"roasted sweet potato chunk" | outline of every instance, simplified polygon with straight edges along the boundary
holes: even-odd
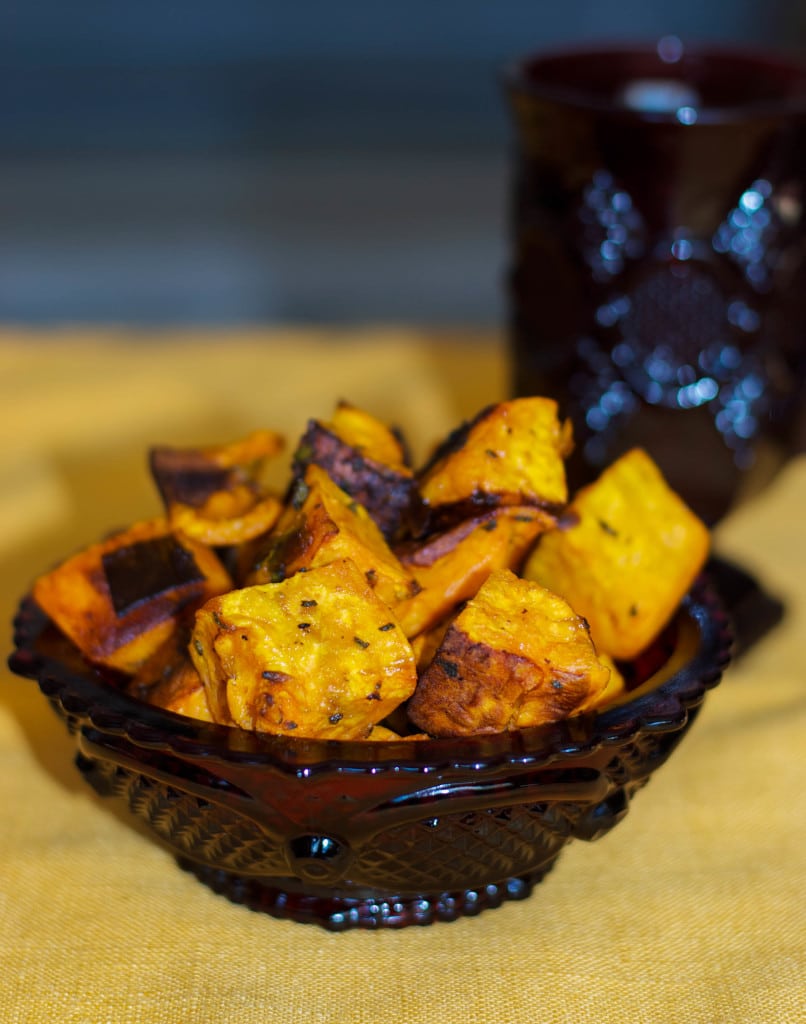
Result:
[[[488,407],[473,420],[459,429],[438,449],[434,457],[418,478],[420,497],[427,513],[438,518],[457,507],[461,510],[486,505],[536,505],[555,510],[568,500],[564,459],[570,452],[572,443],[570,422],[560,422],[556,401],[544,398],[519,398]]]
[[[407,711],[413,723],[433,736],[452,736],[491,733],[554,722],[592,707],[608,683],[609,668],[597,658],[586,624],[563,599],[534,583],[522,580],[509,570],[499,570],[491,575],[450,626],[430,665],[421,675]]]
[[[210,710],[205,688],[200,676],[191,662],[186,660],[183,664],[179,665],[173,673],[153,686],[140,698],[155,706],[202,721],[213,722],[213,718]]]
[[[161,645],[140,667],[126,685],[126,692],[138,699],[167,710],[203,721],[213,722],[202,680],[189,658],[188,645],[192,623],[192,616],[183,615],[169,640]]]
[[[174,535],[165,519],[144,521],[84,550],[37,579],[32,592],[37,603],[89,660],[134,674],[142,663],[169,639],[176,628],[180,614],[231,588],[232,582],[215,554],[208,548],[184,536]]]
[[[434,626],[418,634],[410,640],[419,672],[423,671],[432,660],[443,640],[447,631],[455,618],[461,610],[461,605],[453,613]]]
[[[407,463],[403,444],[390,428],[368,413],[342,401],[330,421],[310,420],[295,453],[292,469],[295,479],[303,477],[309,464],[314,463],[323,468],[337,485],[365,508],[386,539],[390,540],[397,535],[409,514],[414,488],[413,472]]]
[[[282,512],[282,502],[277,497],[269,495],[259,500],[241,514],[227,514],[219,516],[215,514],[215,502],[208,503],[208,513],[204,514],[189,506],[176,504],[171,507],[169,513],[173,528],[210,546],[222,546],[237,545],[261,536],[272,528]]]
[[[591,703],[589,709],[602,709],[612,704],[624,695],[627,691],[627,682],[618,665],[609,655],[597,652],[600,662],[608,667],[610,674],[606,686]]]
[[[402,735],[395,732],[391,729],[381,725],[378,725],[373,727],[366,739],[377,742],[390,741],[415,741],[424,740],[430,738],[424,733],[407,733]]]
[[[188,646],[194,613],[192,609],[188,615],[179,615],[176,627],[165,642],[159,645],[139,666],[126,683],[126,692],[140,700],[148,701],[149,693],[158,685],[165,682],[183,666],[189,664]]]
[[[517,570],[539,534],[555,525],[555,518],[543,510],[527,506],[509,506],[491,510],[464,521],[453,528],[414,544],[398,548],[397,553],[404,567],[410,571],[422,590],[397,607],[396,614],[408,636],[414,636],[431,629],[452,612],[458,604],[473,596],[492,571],[503,568]]]
[[[618,659],[629,660],[648,646],[672,615],[705,562],[709,548],[708,529],[667,484],[652,458],[641,449],[633,449],[611,464],[596,481],[579,491],[569,506],[566,527],[542,536],[524,567],[523,574],[562,595],[577,612],[588,620],[597,649]]]
[[[217,721],[231,722],[243,728],[283,735],[339,739],[366,738],[374,727],[413,692],[417,680],[412,648],[387,608],[366,581],[365,575],[350,560],[343,560],[298,573],[281,582],[251,586],[213,599],[198,612],[189,652],[205,685],[211,710]]]
[[[260,430],[230,444],[204,448],[152,448],[149,462],[165,508],[165,517],[142,522],[84,550],[35,582],[33,597],[90,661],[125,673],[125,692],[162,708],[203,720],[290,737],[376,741],[490,733],[548,723],[613,704],[668,662],[677,624],[669,620],[708,555],[708,530],[666,485],[652,460],[640,450],[630,451],[568,505],[564,461],[572,445],[570,424],[561,421],[554,400],[520,398],[490,406],[451,435],[420,471],[411,470],[401,437],[368,413],[341,401],[329,421],[311,419],[296,451],[283,499],[269,492],[265,464],[284,447],[280,434]]]
[[[266,462],[281,451],[284,443],[281,436],[271,431],[257,430],[231,444],[192,449],[153,447],[149,454],[150,467],[173,528],[205,544],[218,546],[240,544],[269,531],[279,516],[283,506],[280,499],[266,492],[262,484],[262,475]]]
[[[282,579],[302,569],[309,569],[343,558],[350,558],[361,570],[380,598],[392,608],[415,593],[418,588],[413,577],[401,564],[364,508],[333,482],[325,470],[313,463],[307,467],[304,479],[299,484],[290,508],[268,540],[266,552],[258,556],[257,565],[248,578],[248,583],[260,583]]]

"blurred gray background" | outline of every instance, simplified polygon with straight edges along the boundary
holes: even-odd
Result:
[[[501,65],[514,56],[542,48],[607,40],[650,40],[673,33],[688,41],[752,44],[804,55],[806,18],[803,0],[679,0],[675,2],[576,0],[553,3],[519,0],[409,0],[404,5],[372,0],[303,0],[282,4],[267,0],[120,3],[101,0],[34,0],[0,9],[0,323],[241,324],[259,322],[347,323],[370,320],[495,325],[503,316],[501,280],[505,263],[509,125],[498,82]]]

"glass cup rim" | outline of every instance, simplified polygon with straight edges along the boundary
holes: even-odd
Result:
[[[561,107],[634,119],[639,122],[656,122],[691,126],[735,123],[773,117],[806,115],[806,63],[786,52],[744,46],[701,44],[684,44],[672,36],[654,42],[600,43],[584,46],[561,46],[525,52],[506,63],[501,70],[502,85],[509,96],[544,100]],[[614,85],[621,77],[625,83],[638,76],[620,72],[631,63],[646,69],[639,77],[694,80],[696,70],[740,70],[747,75],[764,76],[766,82],[779,84],[774,94],[730,103],[704,103],[697,105],[695,120],[681,122],[677,109],[649,110],[631,107],[592,86],[581,85],[556,73],[564,67],[582,62],[596,62],[611,74]],[[678,47],[674,59],[664,58],[660,52],[665,43]],[[680,74],[681,69],[688,69],[688,74]]]

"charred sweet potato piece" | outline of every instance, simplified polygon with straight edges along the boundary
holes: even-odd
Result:
[[[282,509],[282,503],[276,496],[266,493],[261,483],[261,475],[267,461],[281,451],[284,443],[281,435],[261,429],[227,445],[190,449],[155,447],[149,453],[150,467],[172,526],[186,535],[212,546],[240,544],[267,532],[274,525]]]
[[[242,486],[253,496],[265,461],[280,453],[285,445],[282,436],[271,431],[257,430],[238,440],[228,444],[194,448],[152,447],[148,453],[151,472],[166,508],[177,502],[201,510],[213,496],[229,493],[232,510],[240,513],[253,502],[250,494],[239,491]]]
[[[407,635],[412,637],[431,629],[448,615],[460,603],[473,596],[492,571],[503,568],[517,570],[539,534],[557,524],[555,518],[541,509],[527,506],[507,506],[481,513],[444,532],[429,537],[423,541],[397,549],[397,553],[404,567],[410,571],[422,589],[396,608],[396,614]]]
[[[645,649],[668,621],[707,559],[710,538],[707,528],[668,485],[651,457],[641,449],[633,449],[612,463],[595,482],[580,490],[568,508],[567,527],[542,535],[524,567],[523,574],[565,597],[574,609],[588,620],[597,649],[618,659],[629,660]]]
[[[334,483],[325,470],[312,462],[307,468],[289,508],[268,540],[266,551],[258,556],[257,564],[246,581],[253,584],[279,580],[303,569],[309,569],[338,559],[349,558],[360,568],[381,599],[392,608],[417,592],[417,584],[413,577],[401,564],[364,508]]]
[[[33,595],[37,603],[89,660],[129,673],[135,673],[142,663],[167,641],[176,628],[180,614],[231,588],[231,580],[213,551],[191,539],[173,534],[164,518],[142,522],[76,554],[35,581]]]
[[[535,505],[555,510],[567,501],[567,489],[564,461],[572,446],[570,421],[560,422],[556,404],[553,400],[538,397],[515,399],[488,407],[475,418],[452,434],[418,476],[419,491],[427,523],[457,508],[461,511],[480,506]]]
[[[430,665],[423,672],[407,710],[414,725],[437,737],[491,733],[554,722],[590,708],[607,685],[610,670],[597,657],[585,623],[564,600],[536,584],[521,579],[507,569],[492,573],[450,626]]]
[[[336,739],[367,738],[373,727],[413,692],[417,678],[411,645],[355,564],[346,559],[293,575],[282,582],[251,586],[213,599],[197,613],[190,651],[206,689],[214,718],[246,728],[275,734]]]
[[[413,472],[407,464],[403,446],[397,436],[385,425],[368,413],[342,401],[330,421],[310,420],[295,453],[292,469],[295,479],[303,477],[308,464],[314,463],[323,468],[337,485],[365,508],[388,541],[397,535],[410,510],[414,488]]]

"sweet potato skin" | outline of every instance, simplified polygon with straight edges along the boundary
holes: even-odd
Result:
[[[233,493],[238,494],[232,501],[232,512],[243,512],[243,503],[251,504],[249,497],[237,488],[244,487],[254,495],[259,489],[259,476],[264,463],[281,452],[285,442],[281,435],[269,430],[257,430],[227,444],[193,448],[176,448],[164,445],[151,447],[148,454],[150,471],[167,511],[174,502],[202,510],[210,499],[222,494]]]
[[[297,448],[292,465],[293,480],[302,479],[309,464],[313,463],[323,468],[340,488],[363,506],[388,541],[397,536],[409,519],[414,493],[413,472],[407,464],[403,445],[388,427],[364,411],[342,401],[337,407],[331,421],[310,420]]]
[[[597,649],[619,660],[633,659],[661,632],[700,571],[709,553],[709,534],[706,527],[667,484],[649,454],[636,448],[617,459],[591,484],[577,492],[569,506],[566,527],[542,536],[523,567],[523,574],[561,595],[588,621]]]
[[[407,708],[412,723],[434,736],[454,736],[499,732],[554,722],[590,708],[605,688],[610,675],[608,667],[598,659],[584,620],[575,614],[565,601],[538,585],[523,580],[507,569],[494,572],[451,624],[430,665],[421,673],[416,691]]]
[[[268,733],[330,739],[362,739],[413,691],[417,681],[414,655],[404,634],[354,563],[346,559],[298,573],[278,583],[256,585],[215,598],[198,612],[189,652],[206,688],[211,712],[217,721]]]

